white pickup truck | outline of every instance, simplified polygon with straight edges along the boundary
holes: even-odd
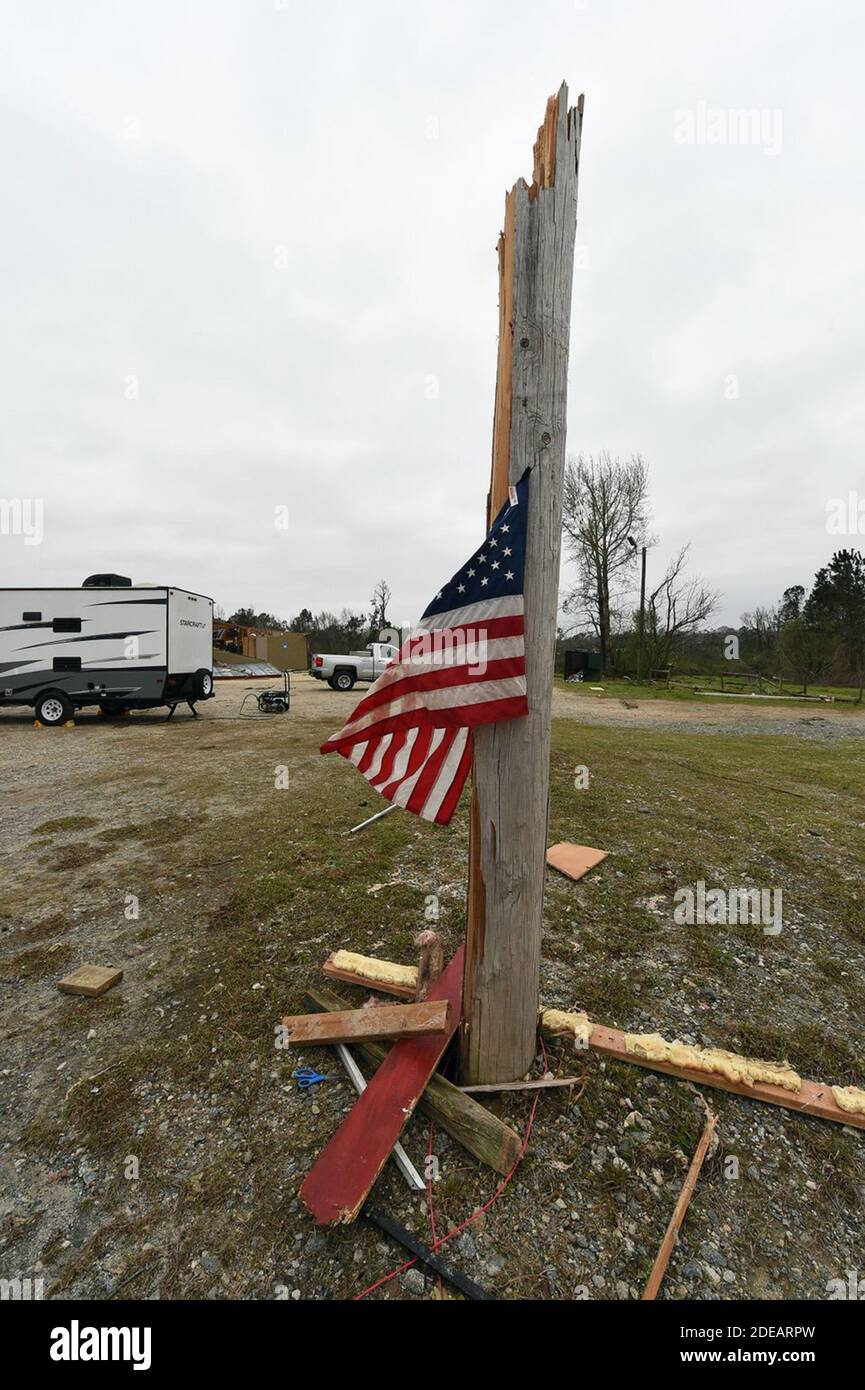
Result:
[[[317,679],[326,681],[333,690],[350,691],[357,681],[373,682],[399,653],[399,647],[389,643],[372,642],[364,650],[345,654],[313,654],[310,673]]]

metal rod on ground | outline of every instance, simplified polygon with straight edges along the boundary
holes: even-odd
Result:
[[[426,1185],[423,1179],[411,1162],[399,1141],[392,1150],[392,1156],[406,1179],[410,1187],[419,1191],[426,1191]],[[345,1044],[336,1044],[336,1051],[358,1094],[362,1093],[366,1088],[367,1083],[360,1069]]]
[[[399,808],[397,804],[393,803],[381,811],[375,814],[349,830],[347,834],[353,834],[361,830],[391,813]]]
[[[362,1214],[382,1230],[400,1243],[416,1258],[439,1274],[467,1297],[477,1301],[495,1301],[495,1296],[489,1293],[420,1242],[407,1230],[386,1214],[366,1204],[362,1210]]]

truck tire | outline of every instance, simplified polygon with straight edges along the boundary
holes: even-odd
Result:
[[[356,681],[356,673],[345,668],[335,672],[333,679],[334,688],[339,691],[346,692],[350,691],[353,687]]]
[[[45,726],[54,727],[62,725],[71,718],[74,712],[74,707],[64,692],[57,690],[47,690],[40,694],[35,703],[35,710],[36,718]]]
[[[195,672],[193,679],[193,686],[195,697],[199,699],[206,699],[212,697],[214,688],[212,673],[208,670],[201,668]]]

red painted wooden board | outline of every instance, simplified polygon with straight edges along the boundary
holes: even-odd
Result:
[[[456,1029],[460,1021],[464,947],[460,948],[427,995],[428,1001],[447,1000],[451,1003],[449,1028],[445,1033],[397,1040],[360,1097],[315,1162],[299,1192],[319,1225],[353,1222],[398,1139]]]

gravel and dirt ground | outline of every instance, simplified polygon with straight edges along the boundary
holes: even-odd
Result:
[[[335,1058],[322,1051],[283,1053],[273,1046],[278,1018],[301,1008],[303,991],[335,946],[410,962],[428,894],[438,895],[448,946],[463,933],[466,809],[444,830],[397,813],[355,838],[343,832],[380,806],[360,778],[338,757],[320,758],[316,749],[356,701],[297,676],[289,715],[240,720],[240,700],[255,682],[224,682],[199,719],[150,713],[108,723],[85,711],[72,729],[35,730],[26,710],[0,712],[4,796],[0,805],[0,1278],[42,1277],[47,1297],[351,1298],[402,1262],[402,1251],[366,1224],[318,1232],[296,1195],[302,1177],[354,1098]],[[542,998],[614,1025],[791,1061],[805,1076],[865,1085],[865,719],[851,708],[594,700],[559,686],[555,696],[550,836],[605,847],[610,857],[578,885],[550,873],[546,894]],[[703,1124],[699,1100],[688,1085],[557,1046],[547,1049],[551,1068],[585,1074],[583,1089],[541,1095],[524,1161],[500,1199],[453,1243],[453,1260],[500,1298],[638,1298]],[[703,1088],[719,1115],[720,1148],[705,1167],[661,1295],[667,1298],[826,1298],[829,1281],[865,1275],[865,1135]],[[498,1178],[418,1115],[407,1126],[404,1145],[419,1166],[431,1147],[441,1175],[432,1190],[437,1231],[464,1221],[494,1193]],[[679,927],[673,919],[673,893],[702,879],[708,886],[783,888],[783,931],[772,938],[753,925]],[[375,1191],[378,1203],[427,1240],[431,1215],[389,1164]],[[56,980],[82,962],[123,967],[123,983],[95,1001],[59,994]],[[375,1299],[435,1296],[438,1289],[415,1268],[382,1286]],[[524,1133],[533,1098],[509,1093],[489,1105]],[[304,1094],[290,1077],[298,1064],[315,1065],[331,1078]],[[575,769],[588,768],[589,789],[576,789]]]
[[[865,715],[855,707],[752,698],[689,701],[659,697],[646,700],[611,696],[593,697],[557,681],[553,705],[554,717],[574,718],[585,724],[649,729],[660,728],[671,731],[741,734],[757,733],[789,735],[809,739],[862,738],[865,730]]]

